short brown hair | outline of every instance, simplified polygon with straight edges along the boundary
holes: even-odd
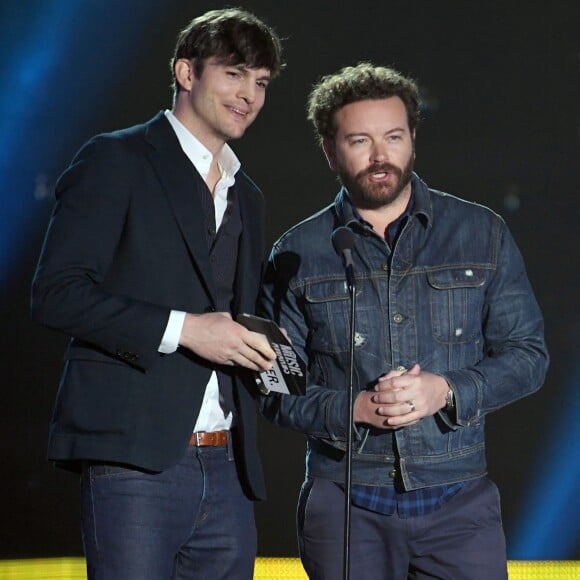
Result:
[[[224,63],[235,65],[244,64],[251,68],[267,68],[273,78],[278,75],[283,65],[281,61],[281,41],[272,29],[250,12],[237,8],[228,8],[209,11],[191,21],[188,26],[179,33],[173,57],[170,64],[173,77],[173,93],[177,94],[179,87],[175,74],[175,63],[180,59],[194,60],[194,73],[199,77],[208,58],[216,57]]]
[[[336,132],[334,117],[335,113],[345,105],[363,100],[375,100],[398,96],[405,105],[409,127],[412,133],[416,128],[419,121],[419,99],[418,88],[415,82],[392,68],[378,66],[364,62],[354,66],[344,67],[336,73],[322,77],[314,86],[309,96],[307,105],[308,119],[313,123],[319,142],[334,139]]]

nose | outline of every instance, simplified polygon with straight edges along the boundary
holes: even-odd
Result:
[[[242,99],[247,103],[250,104],[255,101],[256,93],[256,86],[254,80],[246,77],[240,85],[238,93],[238,97]]]
[[[372,147],[370,154],[370,159],[371,163],[376,164],[384,162],[388,160],[388,154],[386,146],[382,143],[375,142]]]

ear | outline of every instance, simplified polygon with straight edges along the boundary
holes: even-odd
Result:
[[[187,91],[191,91],[193,85],[194,77],[193,65],[188,59],[182,58],[177,60],[174,66],[175,77],[179,85],[183,90]]]
[[[323,150],[330,168],[332,171],[336,171],[336,159],[334,147],[333,143],[326,139],[324,139],[322,145]]]

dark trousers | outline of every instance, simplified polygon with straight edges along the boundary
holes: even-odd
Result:
[[[507,564],[505,538],[501,520],[498,489],[492,481],[485,477],[469,483],[438,510],[429,515],[403,519],[396,514],[388,516],[352,506],[350,548],[351,577],[357,580],[423,580],[430,579],[453,580],[507,580]],[[336,483],[322,479],[313,479],[305,482],[301,491],[298,510],[298,536],[301,559],[310,580],[338,580],[343,577],[342,565],[344,518],[344,492]]]
[[[82,515],[83,536],[89,580],[140,580],[231,579],[248,580],[252,578],[257,545],[253,503],[243,495],[237,475],[235,463],[225,447],[189,447],[182,461],[173,468],[158,474],[151,474],[121,466],[94,464],[85,466],[81,479]]]

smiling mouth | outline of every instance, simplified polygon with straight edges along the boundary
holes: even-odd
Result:
[[[230,111],[234,113],[234,115],[239,116],[243,118],[245,118],[249,115],[249,111],[244,111],[234,107],[229,107]]]

